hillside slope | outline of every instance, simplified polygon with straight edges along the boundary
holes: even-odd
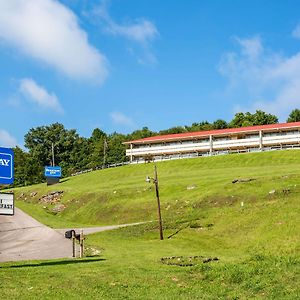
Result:
[[[242,201],[248,206],[258,202],[262,204],[266,201],[276,199],[295,198],[300,190],[298,186],[300,175],[300,151],[283,151],[222,156],[171,161],[157,163],[160,191],[164,218],[179,219],[191,216],[208,208],[217,207],[230,207]],[[74,177],[63,179],[59,185],[47,187],[45,183],[16,190],[17,205],[40,220],[46,219],[48,224],[54,227],[62,222],[71,222],[95,225],[102,225],[138,221],[153,220],[156,215],[156,206],[154,190],[154,186],[145,182],[145,177],[153,175],[153,164],[144,164],[126,166],[113,169],[100,170]],[[65,209],[55,215],[52,211],[54,205],[39,201],[40,197],[56,190],[64,191],[60,203],[66,205]],[[251,182],[233,184],[232,180],[240,178],[254,178]],[[282,189],[290,189],[289,193],[283,194]],[[273,194],[268,193],[273,189],[278,190]]]
[[[160,242],[157,228],[154,186],[145,182],[145,177],[153,174],[153,164],[135,165],[98,171],[68,179],[56,186],[48,187],[44,184],[18,189],[15,195],[22,198],[16,204],[42,222],[55,227],[61,227],[125,223],[151,220],[155,221],[142,225],[89,236],[86,245],[101,249],[101,257],[93,261],[89,260],[79,263],[59,262],[41,263],[39,268],[25,265],[1,266],[5,277],[10,284],[2,288],[5,298],[16,298],[21,295],[29,299],[38,299],[49,296],[56,288],[56,299],[77,298],[83,294],[92,299],[298,299],[300,295],[299,283],[300,279],[299,257],[300,249],[300,204],[300,151],[277,151],[263,153],[219,156],[157,163],[159,178],[165,239]],[[176,257],[176,263],[183,257],[187,259],[198,255],[206,257],[218,257],[220,261],[186,267],[161,264],[161,257]],[[51,204],[38,201],[43,196],[54,190],[65,191],[59,203]],[[66,208],[60,212],[52,212],[59,205]],[[71,289],[60,289],[67,284]],[[41,275],[48,279],[41,282]],[[231,183],[238,178],[241,182]]]
[[[190,224],[195,227],[205,227],[214,226],[212,233],[214,238],[234,235],[234,239],[230,238],[230,244],[243,245],[242,234],[247,240],[244,247],[272,241],[273,248],[286,246],[289,251],[298,243],[299,224],[298,219],[300,208],[299,203],[300,189],[300,151],[283,151],[223,156],[181,160],[157,163],[164,228],[177,229]],[[153,175],[153,164],[127,166],[97,171],[71,178],[66,179],[59,185],[48,187],[44,184],[24,188],[16,190],[16,197],[24,199],[18,201],[17,205],[35,218],[49,226],[56,227],[107,225],[156,220],[157,206],[155,196],[154,185],[145,182],[146,175]],[[55,189],[64,191],[63,195],[58,203],[52,204],[38,201],[41,197]],[[252,180],[248,182],[232,183],[233,179]],[[58,213],[55,209],[63,204],[64,209]],[[157,226],[155,221],[152,226]]]
[[[245,210],[251,205],[260,206],[288,199],[294,199],[299,196],[300,188],[299,182],[300,176],[300,151],[283,151],[248,154],[232,155],[172,161],[157,163],[163,216],[167,220],[178,220],[186,218],[196,218],[208,209],[219,207],[223,209],[240,206],[243,201]],[[153,220],[156,216],[156,205],[154,189],[153,185],[145,182],[145,177],[153,175],[153,164],[143,164],[96,171],[78,176],[64,179],[59,185],[48,187],[44,184],[16,189],[17,205],[38,219],[54,227],[59,227],[63,224],[68,223],[91,225],[104,225]],[[65,206],[56,213],[52,211],[55,205],[38,200],[50,192],[57,190],[65,191],[60,201]],[[239,179],[255,179],[250,182],[232,184],[232,180]]]

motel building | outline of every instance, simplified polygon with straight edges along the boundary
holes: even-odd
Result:
[[[267,151],[274,150],[300,148],[300,122],[286,123],[267,125],[225,129],[174,134],[156,136],[130,141],[124,143],[128,148],[125,153],[129,158],[131,163],[140,163],[150,161],[156,161],[216,155],[233,153],[252,152]]]

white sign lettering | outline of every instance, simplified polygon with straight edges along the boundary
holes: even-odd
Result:
[[[0,215],[14,215],[14,194],[12,194],[0,193]]]
[[[0,164],[1,166],[5,166],[9,167],[9,164],[10,160],[6,159],[0,159]]]

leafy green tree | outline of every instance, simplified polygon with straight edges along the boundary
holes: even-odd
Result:
[[[214,129],[213,125],[207,121],[202,121],[204,122],[196,123],[192,123],[192,125],[190,126],[185,126],[186,130],[189,132],[201,131],[205,131]]]
[[[105,164],[107,147],[107,134],[98,128],[95,128],[93,132],[91,137],[89,140],[90,158],[90,162],[86,165],[90,168],[100,167],[101,166]]]
[[[38,161],[33,158],[30,154],[24,151],[19,147],[16,147],[12,150],[14,150],[14,159],[15,163],[14,168],[14,186],[20,186],[33,184],[41,182],[43,180],[42,171],[43,167],[39,165]]]
[[[228,125],[226,121],[221,119],[217,119],[219,120],[214,121],[212,125],[214,129],[223,129],[228,128]]]
[[[278,117],[274,115],[270,114],[260,110],[256,110],[256,111],[252,116],[253,121],[253,125],[261,125],[274,124],[278,123]]]
[[[250,122],[249,118],[249,114],[251,113],[244,114],[243,112],[240,112],[236,113],[234,117],[230,123],[230,127],[237,128],[245,126],[246,125],[244,125],[246,121]]]
[[[278,123],[278,118],[274,115],[266,113],[265,112],[260,110],[255,110],[257,111],[253,114],[249,113],[251,112],[241,113],[243,112],[236,113],[233,119],[230,123],[230,127],[243,127],[257,125],[261,125],[274,124]]]
[[[159,135],[172,134],[183,133],[187,132],[186,128],[181,126],[178,126],[174,127],[164,130],[159,131]]]
[[[114,132],[108,136],[107,159],[106,157],[107,164],[111,164],[124,162],[127,160],[126,155],[126,146],[121,143],[125,142],[127,140],[125,135]]]
[[[299,122],[300,120],[300,110],[298,109],[294,109],[289,115],[288,119],[287,120],[288,123],[293,122]]]
[[[29,155],[25,165],[25,180],[24,185],[28,185],[35,184],[39,183],[45,180],[44,175],[44,166],[41,165],[38,160],[37,160],[33,157],[30,155]]]
[[[26,178],[25,180],[26,174],[26,164],[29,155],[20,148],[18,147],[16,147],[13,149],[14,153],[14,186],[20,186],[25,184]]]
[[[70,158],[68,170],[68,173],[71,174],[81,170],[87,169],[89,164],[91,160],[91,157],[90,153],[91,153],[89,140],[83,137],[79,137],[76,141],[71,152],[70,153]]]
[[[96,142],[100,140],[100,139],[104,137],[105,139],[106,137],[107,136],[105,132],[104,132],[100,129],[99,128],[95,128],[92,133],[90,140],[94,142]]]
[[[61,165],[64,175],[69,175],[69,168],[72,167],[72,163],[74,163],[74,156],[72,152],[77,148],[75,146],[78,141],[79,136],[74,129],[70,130],[65,129],[63,125],[58,123],[55,123],[48,126],[43,126],[30,129],[28,133],[25,136],[25,146],[29,151],[32,158],[38,162],[39,166],[43,167],[47,165],[51,165],[52,159],[52,142],[54,146],[55,160],[55,165]]]
[[[132,132],[132,133],[127,136],[128,140],[135,140],[150,137],[156,135],[157,133],[150,130],[149,129],[148,127],[144,127],[140,130],[136,130]]]

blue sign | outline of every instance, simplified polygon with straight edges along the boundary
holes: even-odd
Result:
[[[61,176],[61,167],[57,166],[53,167],[51,166],[47,166],[45,167],[45,171],[44,173],[45,177],[51,177],[60,178]]]
[[[0,184],[12,184],[14,181],[14,153],[12,149],[6,148],[1,148],[0,146]]]

